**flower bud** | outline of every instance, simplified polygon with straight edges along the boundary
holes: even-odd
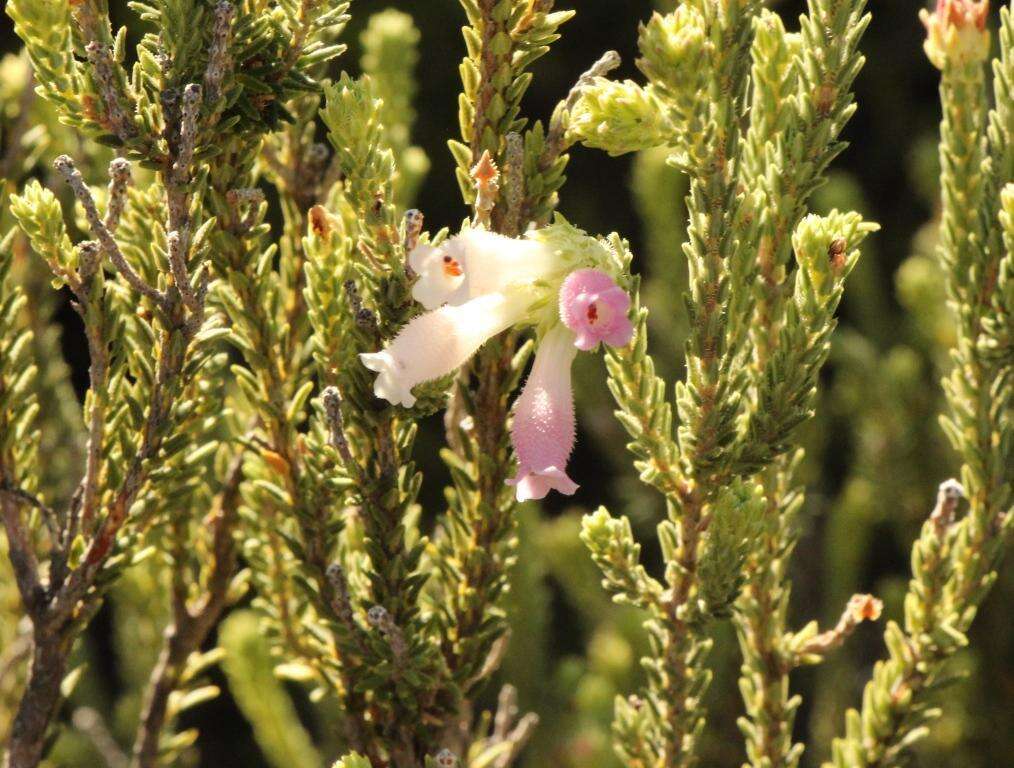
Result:
[[[877,230],[877,225],[865,222],[859,214],[852,212],[843,214],[833,209],[827,216],[809,215],[803,218],[797,226],[792,238],[793,248],[800,271],[796,289],[799,308],[809,312],[822,311],[840,298],[841,285],[855,265],[859,257],[858,246],[867,235]]]
[[[706,35],[704,19],[697,10],[687,5],[681,5],[674,12],[664,15],[655,12],[647,23],[641,25],[638,45],[642,56],[637,62],[638,67],[648,78],[651,83],[677,98],[695,95],[698,90],[704,55],[706,51]]]
[[[936,10],[932,13],[924,9],[920,13],[920,18],[927,30],[927,38],[924,44],[924,49],[932,64],[942,71],[948,66],[961,67],[981,63],[987,59],[990,51],[990,37],[985,25],[989,7],[988,0],[937,0]]]
[[[602,149],[615,156],[634,151],[669,145],[675,142],[675,131],[667,117],[664,109],[652,92],[631,81],[617,82],[598,77],[591,86],[585,89],[572,113],[570,136],[590,147]]]

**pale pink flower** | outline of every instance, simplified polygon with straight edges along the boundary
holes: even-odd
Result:
[[[576,433],[571,374],[571,366],[576,353],[573,333],[558,325],[547,332],[537,350],[534,364],[516,404],[511,436],[518,463],[518,474],[507,483],[515,487],[518,501],[542,499],[551,489],[571,496],[579,486],[566,474],[566,465],[574,446]]]
[[[478,297],[458,306],[446,305],[416,317],[406,324],[394,340],[380,352],[361,354],[360,359],[366,368],[379,374],[374,383],[375,396],[411,408],[417,401],[411,390],[418,384],[434,380],[457,370],[489,339],[523,320],[532,299],[519,291],[509,295],[494,293]]]
[[[481,230],[466,230],[436,247],[425,244],[416,247],[409,255],[409,264],[418,276],[413,288],[413,297],[429,311],[411,320],[382,351],[359,355],[366,368],[379,374],[374,383],[375,396],[411,408],[417,400],[411,391],[415,386],[451,373],[465,363],[485,341],[513,326],[530,320],[529,311],[534,304],[544,304],[545,287],[537,291],[534,286],[548,276],[563,271],[560,255],[540,241],[526,239],[514,239]]]
[[[559,295],[560,313],[563,323],[576,335],[575,346],[582,351],[589,351],[595,348],[600,341],[615,347],[627,346],[633,337],[633,326],[628,317],[630,306],[630,297],[608,274],[596,269],[587,268],[574,271],[564,280]]]

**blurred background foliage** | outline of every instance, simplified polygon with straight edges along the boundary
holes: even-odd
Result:
[[[908,553],[941,482],[956,465],[937,422],[953,329],[935,256],[937,73],[925,59],[915,3],[880,2],[863,46],[868,61],[855,86],[859,110],[844,134],[852,146],[834,165],[831,182],[817,193],[813,210],[856,209],[883,227],[867,244],[844,301],[816,417],[804,429],[806,499],[792,578],[795,627],[812,618],[832,625],[853,591],[871,591],[884,599],[886,616],[898,617],[909,571]],[[542,721],[526,754],[525,765],[566,768],[614,766],[609,734],[614,696],[636,689],[644,636],[635,610],[610,604],[578,535],[580,515],[603,503],[631,518],[646,543],[663,513],[658,497],[635,479],[598,358],[586,355],[576,372],[582,433],[572,475],[583,486],[575,497],[520,509],[520,549],[510,601],[512,636],[500,677],[517,687],[520,708],[537,712]],[[186,765],[294,768],[336,758],[334,701],[312,702],[296,683],[278,681],[255,621],[241,609],[229,616],[217,635],[227,660],[209,676],[223,694],[185,712],[180,734]],[[630,239],[651,317],[655,357],[668,380],[678,378],[686,318],[681,308],[685,181],[655,152],[615,159],[589,150],[574,150],[559,210],[576,225],[593,232],[618,231]],[[124,765],[120,744],[128,744],[165,619],[158,569],[142,563],[115,589],[78,652],[80,671],[51,760],[65,766]],[[465,214],[446,141],[456,135],[462,15],[456,0],[355,0],[347,40],[353,48],[336,66],[355,70],[363,52],[359,37],[372,15],[392,6],[411,15],[419,32],[414,133],[396,141],[420,146],[429,159],[411,147],[405,160],[422,179],[416,198],[431,230],[458,226]],[[1014,640],[1008,607],[1014,599],[1014,569],[1006,568],[972,631],[972,646],[956,661],[969,679],[948,691],[944,716],[916,752],[915,764],[929,768],[986,768],[1012,765],[1014,750]],[[545,119],[580,74],[606,49],[617,49],[624,58],[619,77],[633,76],[637,24],[666,3],[647,0],[560,0],[578,11],[547,58],[539,62],[524,111]],[[883,650],[880,628],[865,626],[827,664],[795,673],[793,686],[804,698],[795,737],[812,745],[802,764],[818,765]],[[6,136],[19,119],[36,133],[36,155],[8,158],[41,178],[55,156],[65,151],[103,166],[109,157],[57,125],[45,103],[23,99],[26,68],[8,18],[0,18],[0,120]],[[86,386],[86,351],[77,318],[36,273],[24,268],[34,314],[57,317],[64,332],[38,337],[45,376],[60,381],[68,365],[76,393],[65,386],[46,405],[73,426],[73,400]],[[730,625],[716,627],[710,727],[702,754],[703,765],[734,766],[743,761],[742,743],[735,724],[743,706],[735,691],[740,657]],[[11,608],[16,595],[7,572],[0,569],[0,741],[5,730],[6,667],[19,659]],[[421,501],[438,510],[446,471],[436,455],[442,432],[438,415],[420,440],[418,459],[428,479]],[[44,466],[57,481],[77,461],[74,437],[48,434]],[[406,38],[383,56],[410,56],[411,27],[402,16],[387,16],[387,23]],[[782,1],[776,6],[792,28],[802,3]],[[128,19],[126,1],[109,0],[115,26]],[[406,80],[391,95],[411,95],[413,84]],[[498,685],[490,687],[485,704],[493,706]],[[658,566],[659,554],[647,549],[647,562]],[[369,69],[392,63],[363,61]]]

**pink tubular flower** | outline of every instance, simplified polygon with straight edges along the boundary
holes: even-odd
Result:
[[[573,334],[558,324],[547,333],[538,348],[532,370],[516,403],[511,436],[518,462],[518,474],[507,483],[515,487],[518,501],[544,498],[551,489],[570,496],[579,488],[566,474],[566,465],[575,443],[576,430],[571,379],[571,365],[576,354]]]
[[[582,351],[591,351],[601,341],[616,347],[626,346],[633,337],[633,326],[627,315],[630,307],[630,297],[610,276],[600,270],[588,268],[578,270],[570,274],[564,281],[559,294],[560,313],[563,323],[576,335],[575,346]]]

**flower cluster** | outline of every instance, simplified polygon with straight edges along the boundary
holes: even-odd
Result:
[[[428,311],[412,319],[382,351],[360,355],[364,366],[378,374],[374,386],[375,395],[392,403],[412,408],[416,400],[413,387],[455,372],[490,338],[512,327],[535,326],[539,342],[532,370],[516,403],[511,437],[519,465],[517,475],[510,480],[520,501],[542,498],[552,489],[570,495],[579,487],[566,475],[566,464],[575,443],[575,421],[570,368],[578,350],[591,352],[602,343],[625,347],[631,340],[634,331],[629,319],[630,297],[613,279],[617,270],[608,248],[564,222],[515,239],[479,229],[468,229],[438,246],[420,244],[410,253],[409,264],[419,277],[413,287],[413,297]]]
[[[931,14],[926,10],[921,11],[920,18],[927,30],[927,39],[924,45],[925,52],[933,65],[942,70],[949,65],[960,67],[985,61],[990,52],[990,36],[986,29],[989,4],[988,0],[937,0],[935,11]]]

